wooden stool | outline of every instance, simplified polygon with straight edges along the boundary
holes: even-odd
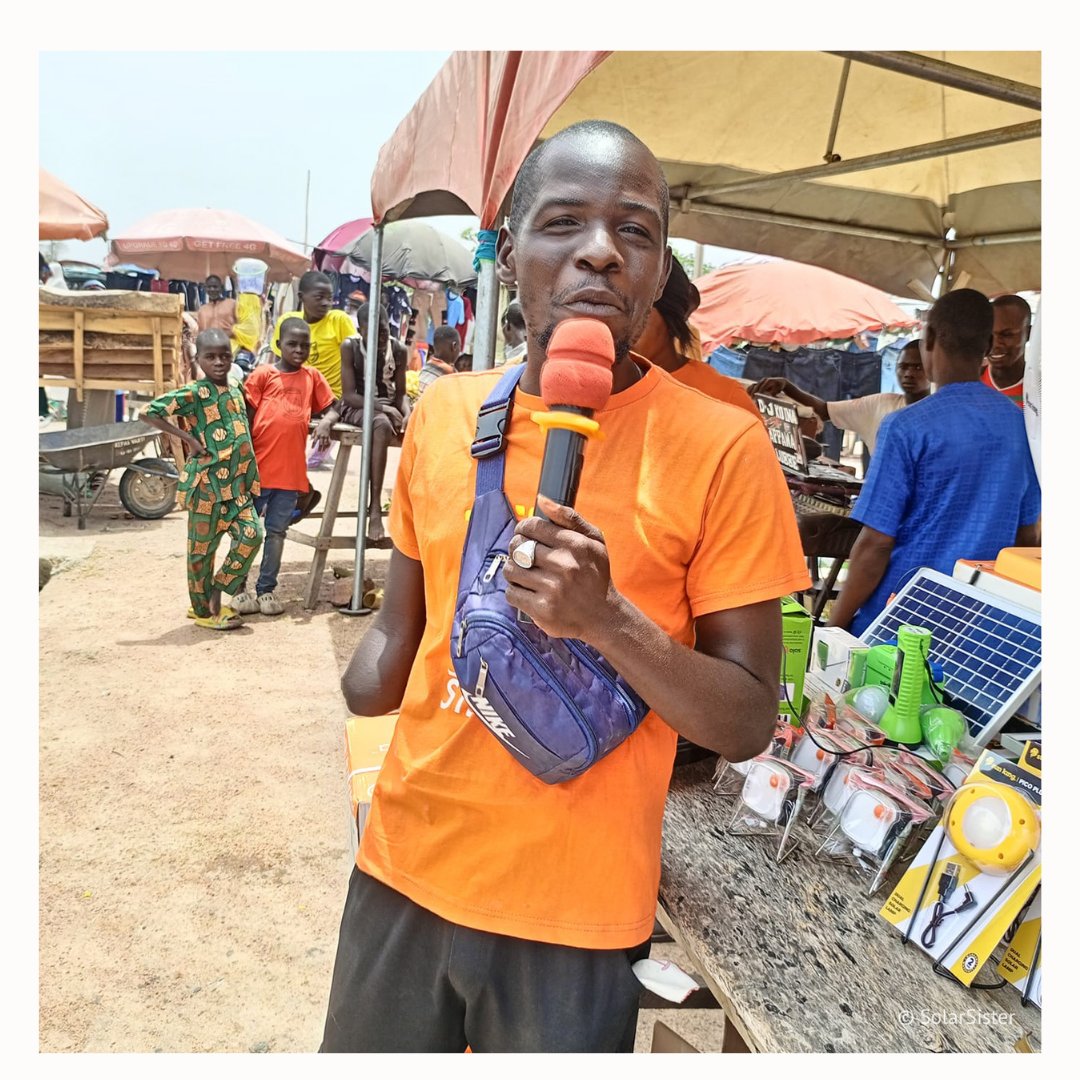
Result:
[[[336,518],[358,518],[358,511],[338,511],[338,505],[345,481],[351,451],[354,446],[362,447],[362,427],[337,422],[331,430],[331,440],[339,445],[328,490],[322,507],[308,515],[310,519],[320,519],[319,532],[313,536],[294,526],[287,529],[287,539],[315,549],[304,592],[303,605],[306,610],[315,608],[329,550],[334,549],[355,550],[356,536],[333,536]],[[390,445],[400,445],[400,439],[395,439]]]

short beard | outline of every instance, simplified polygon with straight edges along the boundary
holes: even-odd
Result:
[[[546,357],[548,347],[554,332],[559,323],[551,322],[541,331],[535,340],[537,345],[543,352]],[[614,340],[614,359],[616,364],[626,358],[631,353],[632,342],[626,339]]]

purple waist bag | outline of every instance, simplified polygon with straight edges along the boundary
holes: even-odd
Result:
[[[463,693],[474,714],[525,769],[549,785],[577,777],[634,732],[649,708],[597,650],[579,640],[551,638],[531,622],[521,622],[505,595],[507,584],[502,572],[517,520],[503,490],[504,438],[513,404],[513,395],[525,365],[514,365],[498,382],[479,412],[472,454],[478,460],[475,495],[462,557],[451,642],[452,662]]]

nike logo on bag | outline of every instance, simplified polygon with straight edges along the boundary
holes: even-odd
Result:
[[[514,733],[486,699],[467,692],[462,689],[461,692],[468,702],[470,707],[487,727],[510,749],[528,760],[528,756],[509,740],[516,738]]]

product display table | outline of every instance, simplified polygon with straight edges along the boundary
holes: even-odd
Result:
[[[725,829],[735,802],[712,791],[715,757],[678,768],[672,780],[664,819],[659,918],[723,1007],[726,1018],[751,1050],[766,1052],[1004,1052],[1041,1049],[1041,1012],[1035,1005],[1022,1006],[1020,993],[1010,985],[996,991],[969,990],[933,972],[932,960],[913,943],[907,944],[877,914],[888,896],[895,873],[875,896],[867,897],[864,884],[851,869],[816,859],[804,844],[779,865],[775,862],[776,838],[729,836]],[[978,981],[999,981],[992,960],[979,972]]]

